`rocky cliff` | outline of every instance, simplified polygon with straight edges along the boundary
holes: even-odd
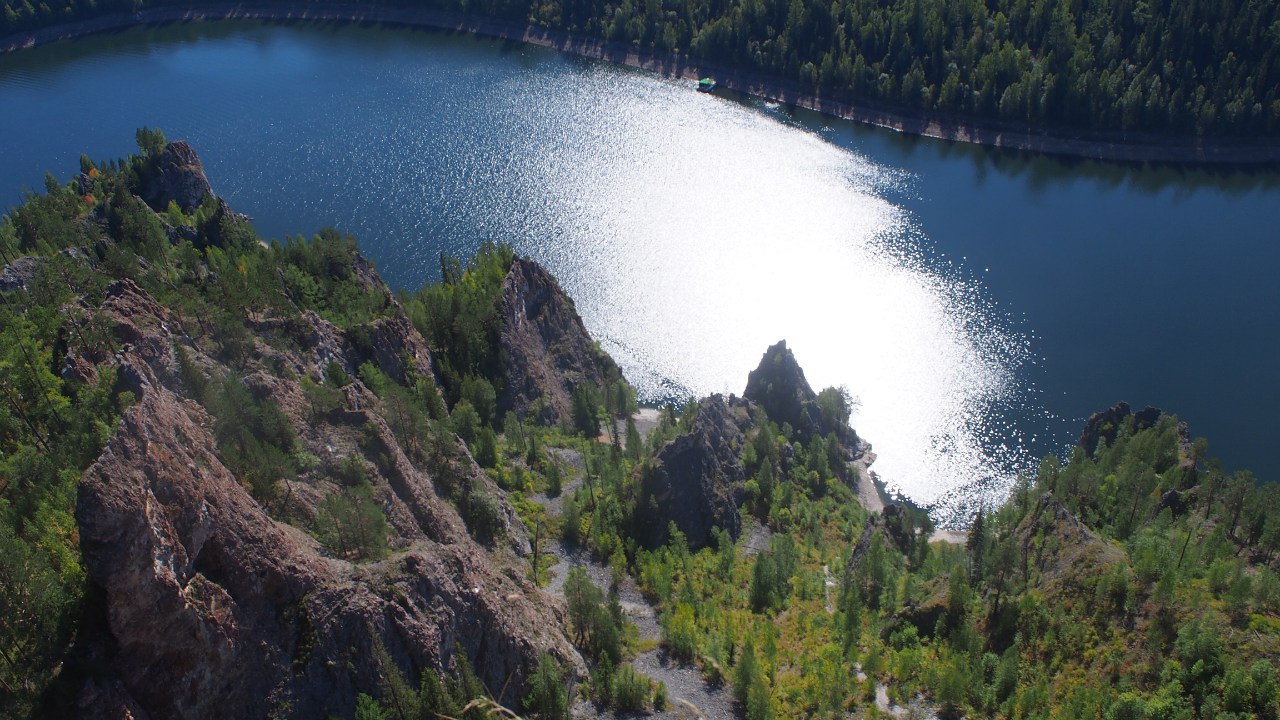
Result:
[[[815,395],[794,356],[783,340],[768,349],[757,368],[750,373],[745,398],[715,394],[700,401],[692,427],[658,450],[642,476],[640,498],[642,523],[636,529],[637,538],[651,548],[667,542],[669,525],[674,522],[694,549],[710,543],[714,528],[724,528],[736,539],[743,527],[739,509],[745,498],[745,483],[749,479],[741,459],[742,447],[754,434],[763,431],[758,410],[762,410],[770,422],[791,425],[795,442],[808,442],[819,434],[835,433],[844,461],[864,460],[864,467],[870,461],[869,445],[861,441],[850,426],[824,418]],[[790,469],[800,446],[789,441],[781,451],[776,473],[783,477]],[[837,474],[850,482],[868,482],[845,468],[836,469]]]
[[[608,379],[620,376],[612,359],[598,349],[585,328],[572,302],[549,273],[535,262],[516,256],[504,282],[500,301],[502,370],[506,382],[498,399],[500,412],[512,410],[541,424],[550,425],[570,422],[572,395],[575,388],[586,385],[598,392],[603,390]]]
[[[824,413],[819,405],[818,396],[811,387],[793,353],[782,340],[767,349],[756,369],[750,372],[743,397],[763,407],[771,420],[779,424],[788,423],[803,440],[816,434],[823,435],[835,432],[843,443],[851,452],[850,461],[870,449],[847,423],[847,410],[843,418]]]
[[[649,507],[639,514],[646,520],[636,530],[637,538],[649,547],[656,547],[667,542],[669,524],[673,522],[686,537],[691,548],[703,547],[710,542],[714,528],[724,528],[736,539],[741,532],[742,520],[738,509],[743,500],[746,475],[739,458],[739,452],[751,422],[750,403],[744,400],[716,394],[701,401],[692,429],[660,449],[642,477],[641,502]]]
[[[385,295],[376,318],[343,329],[309,311],[287,315],[253,311],[243,318],[249,346],[231,360],[199,330],[203,322],[170,310],[129,279],[110,284],[94,313],[106,328],[110,343],[69,349],[63,372],[90,381],[105,367],[117,367],[120,385],[136,397],[98,459],[82,476],[76,512],[85,567],[105,610],[99,627],[86,626],[97,668],[79,692],[79,712],[88,717],[178,718],[350,716],[358,692],[377,694],[385,676],[397,672],[414,686],[423,671],[449,673],[467,662],[498,700],[517,707],[540,652],[549,652],[581,675],[583,661],[564,637],[561,607],[526,579],[528,542],[525,530],[504,495],[451,432],[405,432],[402,408],[373,392],[358,376],[365,363],[394,381],[433,389],[430,350],[371,267],[356,255],[351,267],[361,288]],[[217,420],[205,405],[217,383],[243,384],[254,403],[270,403],[296,439],[290,453],[295,469],[266,497],[233,470],[216,435]],[[345,491],[340,469],[354,463],[384,518],[389,552],[384,558],[363,558],[326,549],[311,534],[329,499]],[[196,158],[172,143],[157,162],[160,174],[185,173],[177,194],[162,192],[153,199],[186,207],[208,188]],[[478,495],[491,497],[500,527],[489,546],[473,538],[458,502]],[[529,282],[509,289],[513,308],[558,308],[553,287]],[[549,366],[543,376],[550,387],[569,388],[578,376],[561,377]],[[546,338],[546,312],[530,311],[534,337]],[[333,405],[320,408],[305,386],[325,389]],[[524,269],[527,279],[549,277],[530,262]],[[150,178],[148,187],[170,187],[173,179]],[[336,387],[334,366],[352,377]]]
[[[190,213],[202,203],[207,196],[214,196],[213,191],[204,171],[202,163],[194,149],[185,141],[176,141],[168,144],[149,160],[149,171],[142,176],[138,195],[153,209],[162,213],[172,201],[184,212]]]

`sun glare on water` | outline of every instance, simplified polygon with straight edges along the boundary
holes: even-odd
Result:
[[[884,199],[885,192],[912,180],[826,142],[821,137],[722,99],[691,94],[682,84],[600,70],[581,93],[543,92],[535,86],[518,93],[535,126],[558,130],[533,136],[515,163],[530,205],[539,208],[526,252],[549,265],[573,298],[587,325],[637,386],[643,401],[741,391],[767,345],[786,338],[814,387],[843,384],[859,400],[852,424],[877,452],[875,471],[892,487],[922,503],[970,502],[955,492],[973,486],[998,495],[1019,458],[1010,427],[1000,427],[1000,410],[1021,401],[1016,372],[1029,355],[1028,342],[1000,320],[975,283],[941,268],[921,249],[925,237],[903,210]],[[542,113],[577,120],[562,124],[537,118]]]

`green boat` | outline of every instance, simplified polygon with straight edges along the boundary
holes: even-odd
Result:
[[[716,87],[716,82],[713,78],[705,77],[700,80],[697,85],[698,92],[712,92]]]

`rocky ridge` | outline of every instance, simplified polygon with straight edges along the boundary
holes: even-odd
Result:
[[[1149,406],[1135,413],[1127,402],[1120,402],[1105,410],[1093,413],[1087,420],[1077,443],[1089,456],[1093,456],[1100,444],[1114,445],[1123,424],[1129,423],[1128,430],[1132,433],[1155,427],[1167,414],[1161,409]],[[1179,422],[1176,427],[1178,451],[1176,461],[1184,473],[1184,484],[1188,486],[1195,484],[1197,453],[1186,422]]]
[[[701,401],[692,429],[661,448],[642,478],[641,501],[658,512],[641,513],[648,521],[636,530],[638,538],[649,547],[656,547],[667,542],[669,524],[673,523],[686,537],[691,547],[702,547],[710,543],[714,528],[723,528],[735,539],[740,535],[742,526],[739,508],[745,496],[746,473],[739,458],[739,452],[751,423],[751,403],[743,399],[715,394]]]
[[[853,460],[871,449],[846,422],[825,416],[819,406],[818,397],[807,380],[794,354],[787,346],[784,339],[767,349],[757,368],[749,373],[746,389],[743,394],[745,398],[762,406],[772,420],[779,424],[788,423],[804,440],[812,436],[836,433],[849,452],[848,460]]]
[[[598,349],[587,332],[572,302],[546,270],[532,260],[516,257],[504,282],[500,301],[502,369],[506,382],[498,398],[499,412],[513,410],[519,415],[547,425],[568,423],[572,416],[572,394],[575,388],[585,385],[601,391],[609,378],[621,375],[612,359]]]
[[[232,365],[189,335],[191,325],[128,279],[110,285],[97,312],[110,327],[111,349],[72,348],[63,371],[89,380],[102,364],[117,366],[120,386],[136,397],[98,459],[81,479],[76,513],[86,569],[106,608],[98,628],[85,628],[101,667],[80,690],[79,709],[85,717],[186,718],[349,715],[358,692],[377,693],[382,677],[395,671],[414,684],[422,671],[450,672],[467,662],[499,701],[516,706],[540,652],[550,652],[581,676],[584,662],[563,636],[562,607],[524,578],[529,539],[508,501],[451,432],[427,462],[392,432],[385,403],[357,378],[357,369],[366,361],[397,381],[431,376],[431,352],[371,266],[357,257],[354,269],[360,282],[387,295],[380,318],[344,330],[310,312],[288,317],[255,314],[246,320],[254,340],[245,361]],[[215,420],[201,404],[191,382],[210,383],[237,376],[256,398],[274,402],[297,435],[297,452],[311,458],[271,502],[257,499],[227,466],[213,434]],[[390,556],[362,563],[330,552],[306,532],[326,498],[340,490],[334,468],[357,457],[389,526]],[[200,202],[195,192],[209,192],[197,159],[177,142],[164,149],[159,177],[146,180],[158,202]],[[474,540],[453,502],[459,488],[475,488],[495,499],[505,540],[489,548]],[[336,391],[338,406],[318,412],[309,406],[301,380],[323,385],[332,363],[354,378]]]
[[[871,461],[870,445],[861,440],[849,425],[824,419],[817,398],[793,354],[782,340],[766,350],[758,367],[750,373],[744,397],[713,395],[700,401],[691,429],[660,448],[642,478],[640,502],[649,506],[642,526],[636,528],[637,539],[653,548],[666,542],[671,522],[684,534],[691,548],[703,547],[711,541],[714,528],[726,529],[736,541],[742,530],[740,508],[746,496],[745,485],[748,478],[739,455],[748,437],[759,430],[756,411],[762,408],[773,423],[791,425],[798,440],[810,441],[816,435],[834,433],[849,469],[849,483],[871,483],[870,478],[860,477]],[[783,452],[781,472],[787,472],[795,450],[790,444]]]
[[[1090,529],[1050,493],[1044,493],[1013,533],[1022,558],[1022,565],[1031,585],[1054,597],[1064,594],[1091,594],[1098,579],[1114,566],[1127,564],[1125,552]]]

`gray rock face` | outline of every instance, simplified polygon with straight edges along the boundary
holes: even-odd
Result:
[[[214,194],[207,179],[201,162],[195,151],[184,140],[170,143],[151,160],[151,173],[143,177],[139,195],[154,210],[162,212],[167,208],[170,201],[176,202],[183,211],[189,213],[201,204],[206,196]]]
[[[571,399],[574,388],[584,383],[602,389],[608,376],[618,372],[612,360],[597,350],[571,301],[563,292],[553,277],[537,263],[517,257],[507,275],[501,300],[501,322],[502,368],[506,381],[498,398],[499,414],[510,410],[543,424],[567,423],[571,418]]]
[[[638,538],[652,548],[667,542],[669,523],[674,523],[686,537],[691,548],[703,547],[711,541],[713,529],[719,527],[728,531],[735,539],[740,535],[742,523],[738,508],[744,500],[746,475],[738,457],[750,422],[750,405],[747,401],[717,394],[702,400],[692,431],[674,439],[661,449],[642,480],[640,516],[646,519],[637,530]]]
[[[802,435],[807,436],[819,427],[820,417],[816,405],[817,396],[807,380],[793,353],[782,340],[767,349],[757,368],[749,373],[744,397],[762,406],[773,421],[779,424],[788,423]]]
[[[38,259],[33,257],[22,257],[14,260],[12,264],[5,266],[0,272],[0,290],[5,292],[23,289],[35,278],[39,265]]]

